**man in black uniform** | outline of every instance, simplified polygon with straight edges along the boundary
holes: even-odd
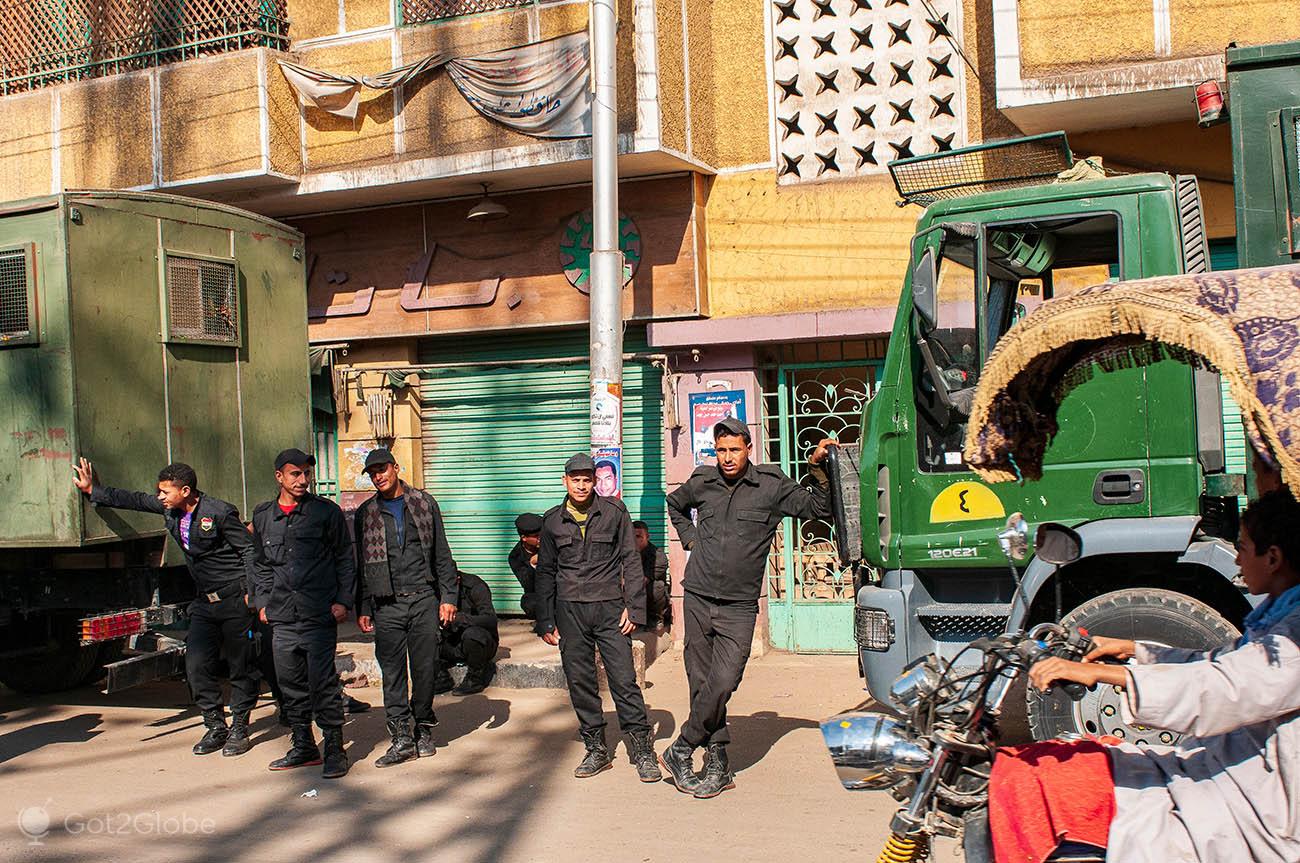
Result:
[[[474,574],[459,571],[458,611],[453,621],[444,625],[440,647],[439,685],[436,690],[460,696],[475,694],[484,690],[493,680],[496,670],[494,659],[499,646],[498,623],[490,589],[484,581]],[[466,664],[467,672],[461,683],[453,688],[453,682],[447,669],[458,664]]]
[[[643,521],[634,521],[633,525],[635,544],[640,558],[646,586],[646,627],[653,629],[663,624],[671,624],[671,607],[669,601],[669,586],[668,577],[669,563],[665,553],[650,541],[648,524]]]
[[[324,741],[323,778],[336,778],[346,775],[350,765],[343,746],[344,701],[335,662],[338,623],[344,621],[356,598],[355,561],[345,518],[337,504],[308,492],[315,458],[297,449],[285,449],[275,459],[275,475],[280,488],[279,496],[254,508],[253,535],[257,555],[254,603],[262,620],[273,625],[272,648],[277,676],[292,734],[292,746],[286,756],[269,764],[273,771],[323,763],[311,727],[313,717],[322,730]]]
[[[182,463],[169,464],[159,472],[156,493],[127,491],[94,483],[93,465],[83,457],[74,468],[74,483],[95,505],[161,514],[168,530],[182,550],[198,593],[189,608],[189,628],[186,635],[186,673],[193,697],[202,713],[207,732],[191,750],[198,756],[221,750],[225,756],[239,756],[250,749],[249,714],[257,699],[259,683],[249,630],[254,619],[246,598],[253,582],[254,547],[234,505],[201,493],[194,468]],[[228,730],[217,664],[224,654],[230,674],[232,725]]]
[[[537,604],[535,580],[542,522],[541,516],[531,513],[524,513],[516,518],[515,524],[519,539],[509,554],[508,563],[523,591],[520,603],[526,619],[535,620],[537,616]]]
[[[378,493],[361,504],[355,514],[355,532],[362,570],[359,626],[363,631],[375,633],[376,656],[382,673],[386,722],[392,741],[388,751],[374,762],[380,768],[436,753],[433,730],[437,723],[432,704],[438,664],[439,625],[456,617],[456,566],[450,551],[439,506],[431,496],[399,479],[400,469],[390,451],[381,447],[368,453],[364,466]]]
[[[610,767],[614,758],[605,741],[605,720],[598,686],[595,653],[599,647],[621,728],[628,738],[629,755],[642,782],[654,782],[662,778],[652,749],[651,730],[642,693],[636,682],[630,636],[637,624],[644,624],[644,583],[627,510],[620,500],[595,495],[595,463],[589,454],[579,452],[566,461],[564,482],[568,493],[564,502],[548,511],[543,520],[537,572],[538,608],[536,631],[548,644],[560,646],[562,663],[587,755],[574,772],[575,778],[588,778]]]
[[[689,479],[667,497],[668,513],[685,548],[690,552],[683,581],[685,638],[684,655],[692,707],[677,739],[663,754],[662,762],[678,789],[701,798],[714,797],[735,785],[725,749],[730,740],[726,718],[726,704],[739,684],[749,656],[769,549],[781,517],[829,518],[829,481],[820,466],[834,440],[823,439],[808,460],[817,486],[807,490],[774,466],[751,463],[751,436],[745,424],[730,416],[713,427],[718,465],[698,467]],[[695,775],[692,764],[694,748],[708,746],[703,775]]]

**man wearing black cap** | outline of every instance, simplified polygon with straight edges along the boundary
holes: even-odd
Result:
[[[74,485],[89,497],[93,505],[161,514],[168,530],[182,550],[198,594],[189,607],[189,626],[186,636],[186,675],[195,702],[202,712],[207,732],[191,751],[198,756],[220,751],[226,756],[238,756],[250,749],[249,714],[256,702],[259,684],[249,631],[253,618],[246,599],[254,577],[254,547],[234,505],[200,492],[196,472],[187,464],[173,463],[159,471],[156,492],[134,492],[94,483],[94,468],[88,460],[82,457],[74,469]],[[227,729],[218,663],[224,655],[230,671],[232,725]]]
[[[540,535],[542,527],[542,517],[533,513],[523,513],[516,518],[515,525],[519,540],[509,553],[508,563],[523,591],[520,603],[526,619],[535,620],[537,616],[537,602],[535,582],[538,553],[540,546]]]
[[[578,453],[566,461],[564,481],[567,492],[564,502],[548,511],[543,520],[537,571],[538,615],[535,631],[549,644],[559,645],[571,700],[579,720],[586,756],[574,772],[575,778],[588,778],[610,767],[614,758],[605,741],[605,721],[597,680],[595,652],[599,648],[622,731],[627,735],[629,755],[642,782],[654,782],[662,778],[652,749],[651,732],[644,700],[636,681],[630,636],[636,625],[645,623],[644,583],[628,511],[620,500],[595,495],[595,463],[589,454]]]
[[[731,416],[713,426],[717,464],[698,467],[689,479],[667,497],[668,513],[689,556],[683,581],[685,638],[684,655],[692,707],[676,741],[662,753],[662,763],[679,790],[707,799],[735,786],[726,751],[730,738],[727,726],[726,704],[740,682],[750,651],[769,550],[782,517],[829,518],[829,481],[820,466],[834,440],[823,439],[809,457],[810,473],[818,483],[811,490],[803,487],[774,466],[751,463],[751,435],[745,424]],[[703,775],[696,775],[692,767],[695,748],[708,746]]]
[[[322,730],[324,741],[324,778],[339,778],[348,772],[349,762],[343,746],[344,701],[335,662],[338,623],[345,620],[356,596],[355,561],[346,521],[339,505],[309,492],[315,458],[297,449],[286,449],[275,459],[275,476],[280,489],[278,498],[255,507],[252,524],[256,558],[254,602],[263,621],[273,624],[272,648],[277,676],[292,734],[292,747],[285,757],[270,763],[272,771],[323,763],[311,727],[313,717]]]
[[[355,512],[356,541],[362,573],[359,625],[363,631],[375,633],[376,657],[381,668],[387,725],[392,741],[386,753],[374,762],[384,768],[436,753],[433,730],[437,722],[432,705],[438,668],[440,623],[449,623],[456,618],[458,596],[457,569],[448,544],[440,509],[432,496],[403,482],[399,476],[400,469],[389,449],[381,448],[369,452],[363,467],[378,492],[361,504]]]

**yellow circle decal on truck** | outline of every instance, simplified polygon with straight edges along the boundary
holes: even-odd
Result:
[[[959,482],[946,488],[936,496],[931,505],[930,516],[931,523],[985,520],[1005,517],[1006,513],[1001,501],[988,487],[974,482]]]

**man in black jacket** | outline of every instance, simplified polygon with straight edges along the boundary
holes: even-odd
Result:
[[[169,464],[159,472],[156,493],[133,492],[94,483],[93,465],[83,457],[74,468],[76,487],[88,496],[93,505],[161,514],[168,530],[182,550],[198,594],[189,607],[189,626],[186,636],[186,671],[193,698],[202,712],[207,732],[191,751],[198,756],[221,750],[225,756],[239,756],[250,749],[249,714],[256,702],[259,684],[249,631],[253,618],[247,599],[253,580],[254,547],[234,505],[201,493],[194,468],[182,463]],[[230,674],[232,726],[228,729],[217,665],[224,654]]]
[[[751,435],[745,424],[730,416],[713,427],[718,464],[702,466],[667,498],[668,512],[686,551],[690,551],[683,582],[684,654],[692,707],[676,741],[663,753],[662,762],[678,789],[700,798],[714,797],[735,785],[725,748],[730,740],[725,706],[739,684],[749,657],[769,549],[782,517],[829,518],[829,481],[820,466],[834,440],[824,438],[809,458],[816,487],[807,490],[774,466],[751,463]],[[693,771],[693,750],[708,746],[703,776]]]
[[[663,550],[650,541],[648,523],[639,520],[633,522],[635,544],[640,558],[645,582],[646,606],[646,627],[652,629],[671,623],[671,607],[669,599],[668,559]]]
[[[378,492],[358,507],[354,520],[362,574],[359,624],[363,631],[375,633],[376,657],[381,668],[387,725],[392,741],[388,751],[375,761],[377,767],[386,767],[435,753],[433,697],[438,665],[439,624],[453,621],[457,611],[456,565],[449,547],[440,510],[434,498],[399,479],[400,469],[390,451],[381,447],[369,453],[363,466]]]
[[[493,680],[496,670],[494,659],[499,646],[498,622],[489,587],[482,579],[471,573],[458,571],[458,611],[453,621],[444,625],[441,637],[439,678],[448,684],[452,682],[447,668],[459,664],[465,664],[467,668],[466,676],[458,686],[445,685],[437,687],[438,691],[449,691],[458,696],[475,694],[484,690]]]
[[[344,701],[335,662],[338,624],[344,621],[356,598],[355,561],[345,518],[337,504],[309,492],[315,458],[297,449],[286,449],[275,459],[275,476],[280,488],[278,498],[256,506],[252,520],[256,559],[254,601],[262,621],[272,623],[274,663],[292,733],[292,747],[285,757],[270,763],[270,770],[282,770],[323,763],[311,727],[313,717],[322,730],[324,741],[323,778],[337,778],[347,774],[350,765],[343,744]]]
[[[537,618],[536,570],[542,524],[541,516],[531,513],[523,513],[516,518],[515,525],[519,540],[508,555],[508,563],[522,589],[520,604],[526,618],[532,620]]]
[[[566,500],[544,515],[537,571],[538,609],[536,632],[549,644],[558,645],[572,703],[577,714],[587,755],[573,773],[578,778],[588,778],[610,767],[614,758],[605,741],[605,720],[598,686],[595,653],[599,647],[621,728],[628,738],[629,755],[644,783],[662,778],[653,753],[649,721],[642,693],[636,682],[630,636],[637,624],[645,624],[644,582],[627,509],[620,500],[595,495],[595,463],[589,454],[577,453],[565,463]]]

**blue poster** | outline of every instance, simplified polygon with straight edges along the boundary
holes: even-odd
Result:
[[[746,394],[741,390],[726,390],[690,394],[688,398],[691,426],[691,434],[694,462],[697,466],[716,458],[712,429],[718,422],[728,417],[733,417],[747,423]]]

